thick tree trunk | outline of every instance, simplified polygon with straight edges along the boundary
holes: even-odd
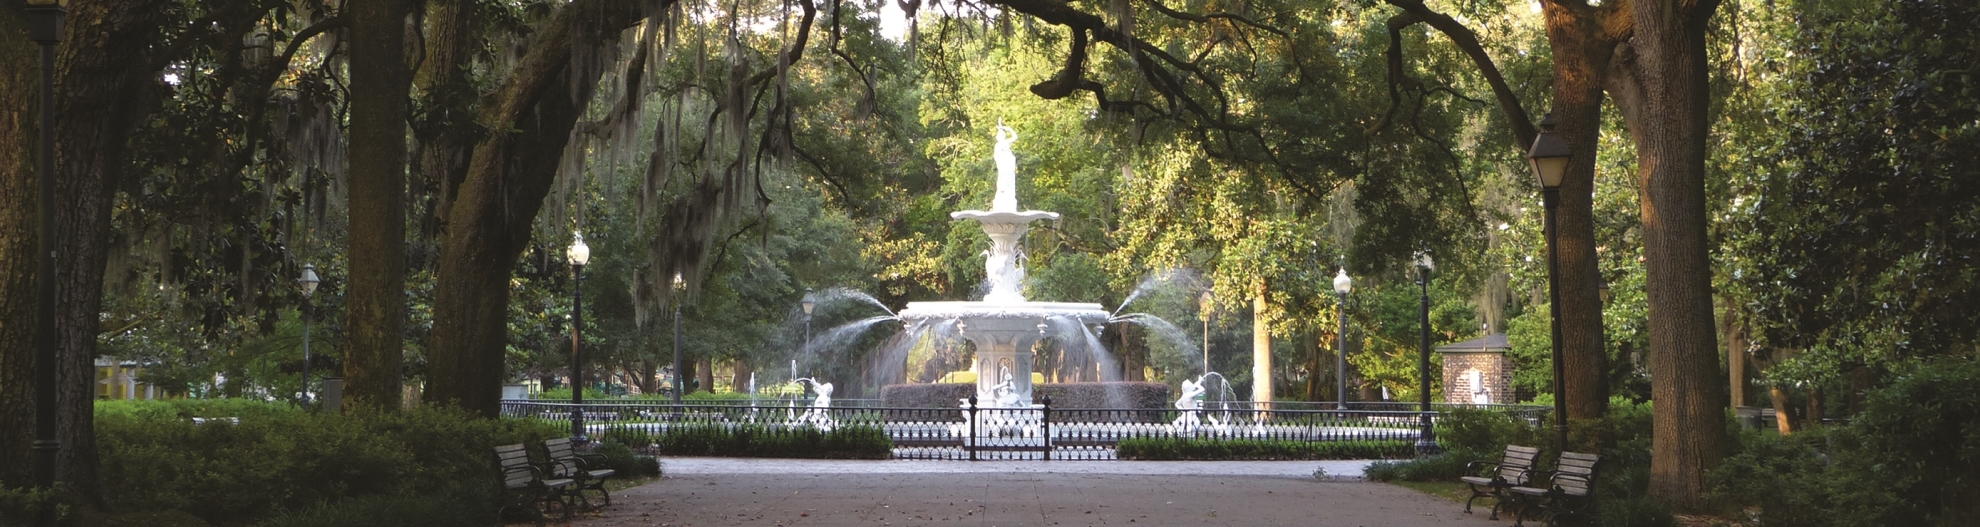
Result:
[[[125,146],[136,124],[156,110],[163,95],[155,73],[163,66],[160,30],[168,25],[164,2],[153,0],[102,2],[80,0],[70,3],[64,38],[58,54],[55,133],[55,228],[62,242],[55,244],[56,272],[57,432],[62,448],[58,457],[58,478],[71,486],[82,503],[101,507],[103,492],[92,419],[96,385],[94,366],[102,299],[102,281],[108,246],[109,202],[128,161]]]
[[[1772,407],[1775,411],[1777,431],[1782,436],[1790,435],[1799,429],[1799,421],[1794,417],[1795,409],[1790,406],[1790,398],[1784,387],[1777,385],[1770,385],[1769,394]]]
[[[1709,101],[1705,30],[1718,1],[1643,0],[1631,3],[1634,30],[1625,68],[1638,108],[1625,112],[1636,143],[1639,171],[1637,178],[1645,240],[1653,398],[1656,402],[1649,494],[1681,513],[1707,510],[1705,473],[1723,458],[1731,446],[1722,417],[1727,402],[1724,384],[1719,382],[1718,355],[1714,326],[1704,183]]]
[[[1599,294],[1592,197],[1602,115],[1604,81],[1613,51],[1621,40],[1603,29],[1603,22],[1616,14],[1613,8],[1594,8],[1545,2],[1546,27],[1554,59],[1553,80],[1555,131],[1574,152],[1561,187],[1556,226],[1560,275],[1553,279],[1559,293],[1565,378],[1563,382],[1569,419],[1597,419],[1605,415],[1608,405],[1608,356]]]
[[[433,328],[430,336],[427,399],[438,404],[451,404],[490,418],[499,414],[500,385],[506,377],[503,367],[507,330],[508,285],[513,266],[530,239],[532,223],[552,183],[569,134],[590,99],[602,68],[573,68],[573,50],[595,50],[639,18],[638,8],[623,0],[579,0],[562,6],[545,28],[535,34],[528,54],[488,106],[481,108],[481,122],[495,132],[478,142],[465,177],[448,211],[435,292]]]
[[[1254,317],[1253,335],[1252,402],[1261,404],[1260,409],[1269,409],[1269,404],[1273,399],[1271,340],[1268,321],[1268,303],[1265,297],[1266,290],[1261,282],[1253,301]]]
[[[0,9],[0,407],[9,411],[0,411],[0,486],[18,488],[33,485],[31,445],[35,435],[35,369],[34,328],[38,261],[35,257],[39,231],[36,155],[39,138],[39,45],[29,39],[27,20],[21,10],[11,6]]]
[[[403,0],[355,0],[349,4],[351,56],[348,203],[350,222],[348,258],[350,277],[347,300],[344,378],[345,409],[395,412],[401,407],[405,308],[405,193],[406,120],[410,82],[403,51],[406,18],[411,6]]]

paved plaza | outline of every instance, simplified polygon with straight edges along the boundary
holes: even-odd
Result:
[[[667,478],[614,494],[614,506],[571,524],[580,527],[657,526],[678,527],[751,526],[877,526],[963,525],[993,527],[1044,526],[1287,526],[1318,527],[1507,526],[1511,521],[1488,521],[1485,512],[1463,515],[1461,504],[1396,486],[1358,480],[1365,461],[1206,462],[1086,461],[851,461],[666,458],[663,463]],[[1338,477],[1323,480],[1312,477],[1316,467]]]

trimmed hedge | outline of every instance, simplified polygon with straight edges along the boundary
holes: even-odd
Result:
[[[280,511],[297,511],[369,497],[385,500],[419,496],[465,482],[496,482],[490,448],[497,444],[532,443],[565,434],[559,424],[527,420],[487,420],[454,410],[420,408],[392,414],[328,414],[299,411],[287,405],[239,401],[124,401],[99,403],[95,424],[108,500],[127,511],[182,509],[215,524],[242,524],[263,520]],[[238,417],[238,423],[224,420],[195,424],[188,417]]]
[[[787,428],[773,428],[757,425],[722,426],[702,425],[676,428],[654,436],[652,441],[667,455],[692,456],[834,459],[887,459],[891,457],[893,445],[890,437],[880,427],[867,425],[840,426],[828,432],[809,427]]]
[[[1338,459],[1385,459],[1414,456],[1414,442],[1405,440],[1367,440],[1314,442],[1283,440],[1215,440],[1191,438],[1129,438],[1119,442],[1116,453],[1119,458],[1133,460],[1315,460]]]

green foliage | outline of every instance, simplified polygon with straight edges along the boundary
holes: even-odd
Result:
[[[1373,481],[1454,481],[1465,474],[1465,469],[1469,463],[1485,457],[1475,451],[1463,448],[1452,448],[1436,455],[1393,461],[1376,461],[1364,469],[1364,476]]]
[[[1162,437],[1158,438],[1131,438],[1120,440],[1115,454],[1121,459],[1142,460],[1311,460],[1334,459],[1377,459],[1403,457],[1414,454],[1414,442],[1401,440],[1362,440],[1318,442],[1285,440],[1213,439]]]
[[[1615,496],[1597,500],[1595,507],[1595,525],[1606,527],[1677,527],[1677,520],[1673,513],[1666,507],[1647,496],[1638,494]]]
[[[482,527],[498,523],[496,511],[488,505],[497,501],[494,485],[460,482],[446,486],[436,492],[407,495],[368,495],[275,514],[261,527]]]
[[[395,414],[319,414],[280,409],[286,405],[226,403],[217,406],[205,401],[145,401],[108,404],[96,421],[103,472],[110,501],[133,510],[181,509],[215,522],[236,522],[265,517],[276,510],[293,510],[367,496],[402,497],[462,482],[491,481],[495,477],[488,452],[493,445],[537,441],[560,434],[556,425],[530,420],[483,420],[452,410],[417,409]],[[197,425],[183,416],[213,413],[216,408],[239,410],[238,423],[220,419]]]
[[[626,444],[612,440],[614,436],[608,434],[605,441],[601,442],[593,453],[603,457],[605,468],[615,470],[616,477],[633,478],[656,477],[661,476],[659,463],[654,457],[638,455]]]
[[[1474,452],[1501,453],[1506,445],[1540,446],[1544,439],[1541,430],[1535,428],[1525,420],[1510,413],[1492,410],[1457,407],[1445,412],[1437,422],[1436,437],[1440,444],[1450,449]]]
[[[42,507],[57,503],[55,498],[60,492],[59,483],[57,489],[16,488],[0,486],[0,526],[9,527],[19,526],[24,527],[34,524]],[[68,506],[57,504],[59,514],[63,514]]]
[[[892,453],[892,440],[879,426],[861,425],[838,426],[827,432],[811,427],[771,427],[760,425],[719,426],[702,425],[674,428],[652,437],[652,443],[659,445],[659,451],[669,455],[694,456],[834,459],[888,459]]]

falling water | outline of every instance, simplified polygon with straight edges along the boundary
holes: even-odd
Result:
[[[1151,291],[1171,287],[1186,287],[1192,289],[1203,289],[1208,285],[1195,271],[1182,268],[1173,268],[1151,273],[1140,282],[1122,302],[1111,315],[1116,316],[1135,300],[1144,294]]]
[[[890,316],[896,313],[871,295],[856,290],[840,287],[835,287],[811,293],[812,299],[820,306],[835,304],[841,302],[851,301],[875,307],[885,312]]]
[[[1134,323],[1152,331],[1155,335],[1184,351],[1188,356],[1184,358],[1202,370],[1202,350],[1194,337],[1166,320],[1156,316],[1145,313],[1133,313],[1115,317],[1108,322],[1123,322]]]

